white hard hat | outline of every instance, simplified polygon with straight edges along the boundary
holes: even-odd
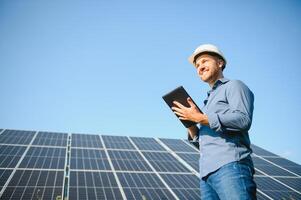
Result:
[[[200,54],[202,53],[209,52],[219,55],[224,61],[225,62],[224,65],[225,66],[227,61],[226,61],[225,57],[221,51],[214,45],[210,44],[203,44],[196,48],[196,50],[194,52],[188,59],[191,64],[194,65],[195,57]]]

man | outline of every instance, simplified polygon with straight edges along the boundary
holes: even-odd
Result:
[[[206,44],[198,47],[189,58],[190,63],[195,66],[198,76],[212,88],[208,93],[202,109],[203,113],[200,112],[190,98],[186,99],[191,107],[186,107],[175,101],[173,111],[178,115],[180,119],[194,121],[201,126],[193,126],[188,128],[189,137],[195,141],[199,139],[200,157],[200,171],[201,179],[200,183],[201,195],[201,200],[214,200],[218,199],[223,200],[233,200],[256,199],[256,185],[253,179],[254,169],[252,160],[250,155],[252,151],[250,147],[250,142],[248,132],[251,126],[253,111],[254,95],[250,90],[243,82],[236,80],[229,80],[223,76],[223,71],[226,65],[226,60],[222,52],[215,46],[210,44]]]

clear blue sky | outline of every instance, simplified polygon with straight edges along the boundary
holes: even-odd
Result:
[[[225,76],[231,79],[239,79],[245,82],[255,94],[255,107],[253,125],[250,132],[250,136],[253,143],[301,164],[300,134],[301,92],[300,76],[301,72],[300,60],[301,56],[301,1],[277,1],[273,0],[240,2],[242,1],[164,0],[154,0],[150,1],[132,0],[65,1],[1,0],[0,5],[0,89],[1,93],[0,104],[0,128],[123,135],[153,137],[186,138],[186,131],[162,100],[160,96],[182,84],[197,103],[201,106],[209,86],[201,82],[192,66],[188,63],[187,58],[198,45],[204,43],[212,43],[218,45],[224,52],[228,61],[228,65],[224,72]]]

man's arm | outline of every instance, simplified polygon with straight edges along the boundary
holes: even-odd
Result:
[[[188,140],[193,140],[193,141],[197,139],[198,135],[199,129],[195,124],[194,126],[192,126],[187,129],[188,131]]]
[[[240,81],[232,81],[231,85],[227,89],[226,96],[227,94],[228,105],[223,112],[217,113],[207,113],[210,128],[216,131],[235,131],[233,132],[247,131],[249,130],[252,122],[252,118],[254,105],[254,95],[245,84]]]

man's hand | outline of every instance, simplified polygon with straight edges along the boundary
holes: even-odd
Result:
[[[192,121],[197,123],[201,123],[203,125],[209,125],[208,118],[206,115],[201,113],[191,99],[192,98],[187,98],[187,101],[190,106],[191,107],[186,107],[180,103],[176,101],[173,102],[175,106],[172,107],[172,109],[177,116],[179,116],[179,119],[183,120],[187,120]]]

